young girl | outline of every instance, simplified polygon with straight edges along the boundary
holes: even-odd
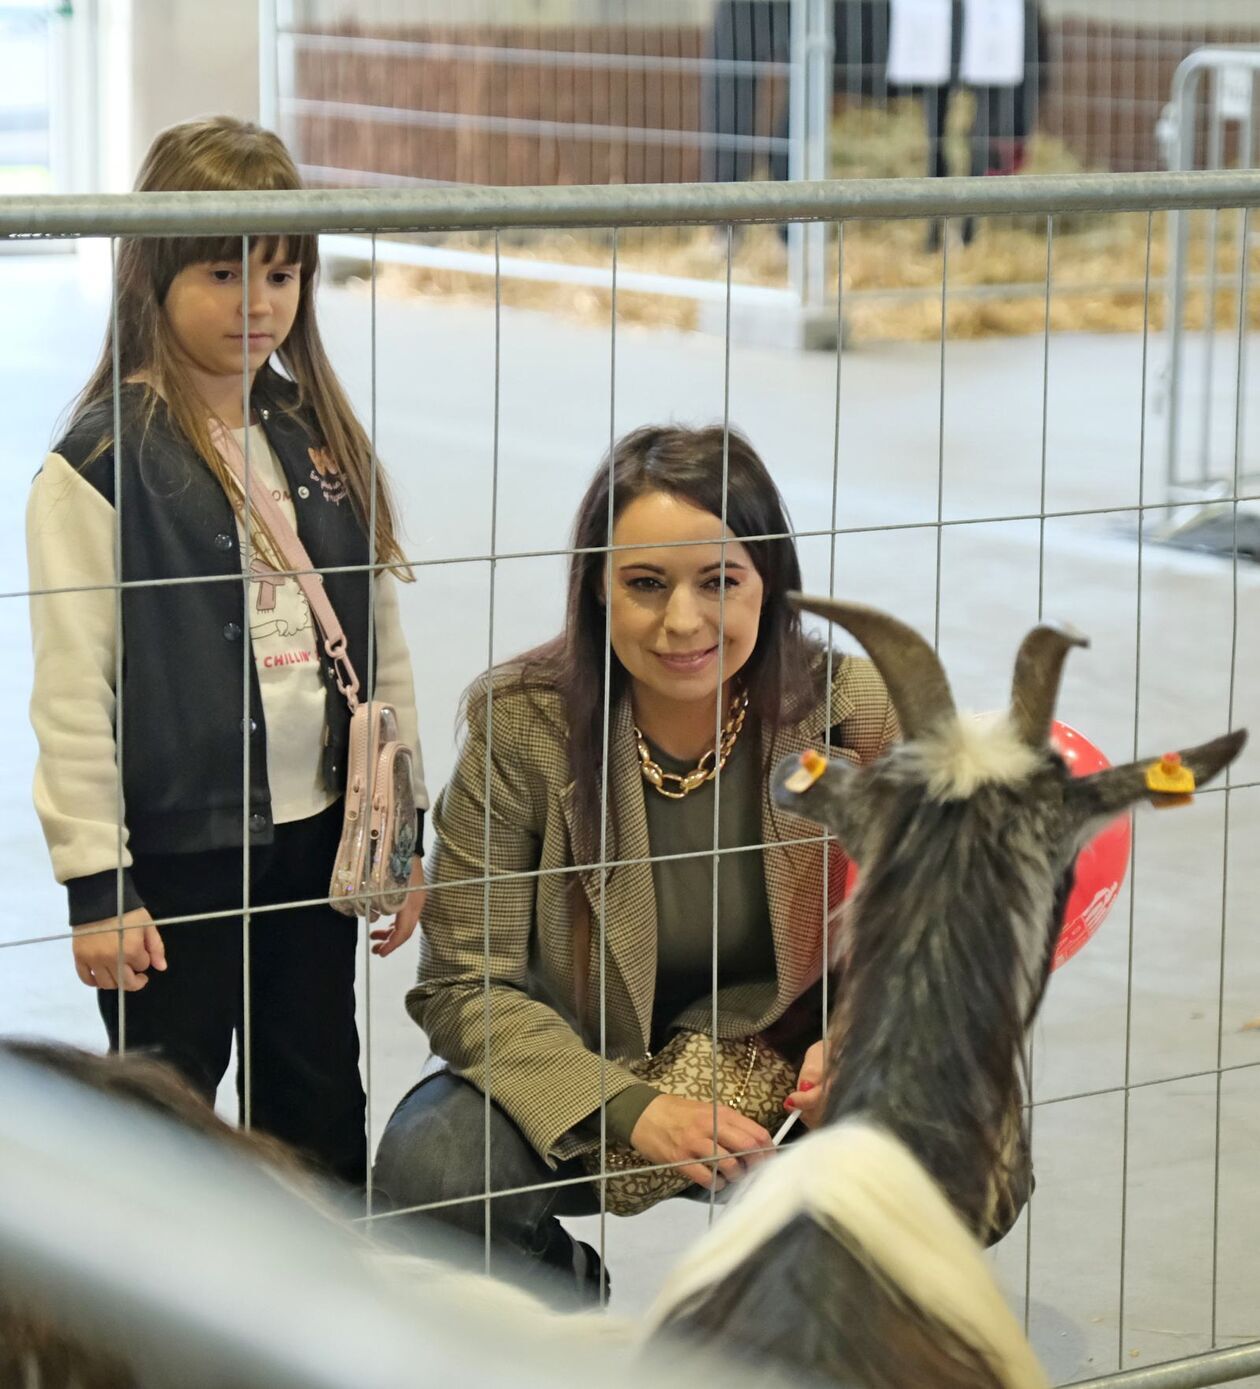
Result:
[[[40,747],[34,794],[58,881],[67,886],[76,972],[97,994],[112,1049],[156,1048],[206,1095],[213,1095],[238,1040],[238,1088],[246,1118],[352,1184],[365,1178],[365,1112],[354,1005],[357,925],[326,904],[341,826],[349,721],[299,584],[274,572],[289,567],[253,516],[246,545],[242,495],[211,439],[213,427],[231,430],[305,544],[348,639],[349,654],[366,688],[374,671],[374,697],[396,705],[403,735],[416,752],[417,804],[424,807],[410,660],[401,628],[394,572],[406,573],[388,490],[324,351],[315,320],[316,238],[304,235],[254,238],[244,267],[241,237],[125,239],[117,255],[117,311],[98,365],[74,407],[69,429],[37,475],[27,514],[35,666],[32,717]],[[137,191],[298,189],[301,178],[279,138],[255,126],[222,116],[179,124],[156,137],[137,181]],[[390,926],[371,931],[375,954],[386,955],[410,938],[421,911],[420,858],[414,860],[409,901]],[[252,908],[246,958],[242,907]],[[117,423],[113,354],[119,356]],[[246,550],[252,582],[241,583]]]

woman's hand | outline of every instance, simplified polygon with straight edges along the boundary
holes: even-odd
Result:
[[[119,984],[120,963],[118,917],[111,917],[74,928],[73,951],[77,974],[86,986],[115,990]],[[122,920],[121,985],[127,991],[138,991],[148,984],[148,968],[165,971],[167,965],[162,938],[148,910],[142,907],[126,913]]]
[[[751,1150],[770,1147],[770,1135],[760,1125],[724,1104],[716,1106],[717,1140],[716,1154],[721,1160],[715,1164],[691,1162],[687,1159],[714,1157],[714,1106],[710,1103],[662,1093],[643,1110],[630,1136],[631,1145],[650,1162],[676,1165],[680,1174],[704,1188],[721,1189],[727,1182],[736,1181],[768,1154]]]
[[[370,931],[370,938],[377,943],[371,947],[372,953],[382,957],[390,954],[410,939],[420,919],[426,896],[422,861],[418,856],[413,859],[406,902],[394,918],[391,926]]]
[[[789,1110],[799,1110],[802,1122],[811,1129],[823,1122],[824,1111],[828,1088],[823,1084],[826,1056],[826,1043],[820,1040],[812,1045],[806,1052],[795,1089],[784,1103]]]

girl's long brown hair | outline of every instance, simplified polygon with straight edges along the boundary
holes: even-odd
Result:
[[[120,382],[142,379],[152,387],[140,426],[143,432],[161,404],[173,425],[215,475],[238,511],[237,491],[213,443],[205,406],[182,369],[162,307],[174,276],[193,263],[242,260],[243,238],[230,236],[123,238],[119,243],[115,267],[117,315],[110,323],[98,363],[71,410],[71,424],[108,404],[113,391],[116,334]],[[268,261],[280,254],[300,269],[301,298],[291,333],[257,375],[255,389],[282,381],[272,362],[277,359],[297,390],[292,411],[313,413],[322,443],[334,459],[366,531],[372,514],[373,452],[328,359],[317,326],[312,293],[318,270],[317,237],[306,234],[252,239],[251,250],[261,242]],[[303,184],[292,157],[278,136],[256,125],[224,115],[181,122],[155,137],[136,180],[135,191],[262,191],[299,189]],[[389,489],[378,465],[375,480],[375,562],[396,566],[401,577],[410,577],[397,536]],[[112,444],[112,423],[92,454],[97,456]]]

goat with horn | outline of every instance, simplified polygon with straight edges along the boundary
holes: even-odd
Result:
[[[888,615],[863,605],[792,595],[795,606],[840,624],[860,641],[882,674],[900,718],[905,740],[866,768],[807,754],[777,767],[772,788],[778,804],[833,831],[862,874],[845,925],[844,983],[830,1021],[825,1124],[763,1168],[729,1213],[673,1274],[652,1316],[658,1331],[716,1343],[862,1389],[1017,1389],[1048,1382],[980,1254],[1007,1198],[1011,1150],[1020,1140],[1023,1044],[1044,992],[1079,849],[1104,823],[1138,801],[1170,802],[1165,762],[1137,762],[1075,779],[1048,740],[1064,660],[1085,638],[1069,628],[1039,625],[1024,640],[1017,655],[1009,713],[985,724],[960,718],[937,654],[917,632]],[[1180,753],[1180,784],[1203,784],[1229,765],[1247,741],[1241,729]]]

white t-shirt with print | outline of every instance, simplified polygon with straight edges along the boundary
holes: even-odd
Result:
[[[325,725],[325,686],[320,674],[319,632],[297,579],[278,577],[254,547],[251,551],[251,570],[256,579],[249,587],[249,627],[261,695],[266,734],[267,771],[274,823],[286,823],[316,815],[337,799],[323,784],[321,765]],[[287,478],[260,425],[249,430],[249,471],[267,486],[291,526],[296,529],[296,515]],[[245,429],[233,430],[238,443],[245,449]],[[236,526],[243,545],[243,529],[239,515]]]

